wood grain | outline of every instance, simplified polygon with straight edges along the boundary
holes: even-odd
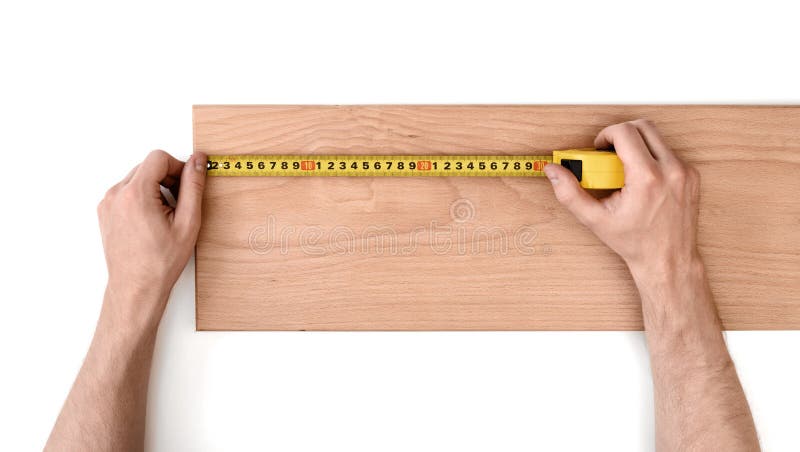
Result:
[[[197,330],[637,330],[642,328],[640,301],[624,264],[556,202],[546,179],[484,178],[209,178],[206,189],[202,228],[196,250]],[[533,154],[554,149],[591,146],[594,135],[605,125],[642,117],[654,120],[672,147],[702,173],[702,193],[699,242],[725,329],[799,329],[800,321],[800,107],[734,106],[195,106],[194,111],[194,149],[208,153],[387,154]]]

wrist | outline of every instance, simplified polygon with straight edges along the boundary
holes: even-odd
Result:
[[[160,286],[138,286],[134,284],[127,284],[110,280],[107,285],[101,315],[101,322],[119,332],[124,334],[146,332],[157,329],[171,291]]]
[[[637,285],[670,284],[682,275],[697,276],[705,277],[705,268],[700,255],[696,249],[670,253],[653,257],[633,259],[625,259],[626,264]]]
[[[701,360],[714,359],[721,352],[727,358],[727,354],[721,331],[721,325],[713,299],[702,260],[696,251],[687,256],[674,256],[644,265],[635,265],[629,266],[641,298],[643,319],[648,342],[652,353],[670,353],[678,351],[689,359],[694,356]]]

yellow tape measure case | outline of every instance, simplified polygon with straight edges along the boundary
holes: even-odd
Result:
[[[592,149],[578,149],[576,150],[553,151],[553,163],[561,165],[570,170],[578,179],[582,188],[593,189],[612,189],[624,187],[624,173],[622,163],[616,153],[609,151],[600,151]]]

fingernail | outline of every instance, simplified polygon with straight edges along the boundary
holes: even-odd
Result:
[[[207,168],[207,157],[202,153],[196,152],[192,157],[194,161],[194,165],[197,172],[205,172]]]
[[[557,172],[554,171],[551,165],[553,164],[547,164],[544,168],[545,175],[546,175],[553,185],[557,184],[559,181]]]

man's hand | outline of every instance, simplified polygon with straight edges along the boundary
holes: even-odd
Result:
[[[666,271],[653,266],[675,265],[684,267],[697,258],[696,243],[696,229],[699,193],[699,176],[696,170],[682,162],[670,149],[652,123],[643,119],[610,126],[601,131],[595,141],[595,148],[604,149],[613,145],[624,166],[626,186],[607,198],[597,200],[582,189],[573,175],[565,168],[553,164],[545,166],[545,172],[552,183],[558,200],[605,243],[622,257],[635,274],[641,271]]]
[[[109,190],[98,207],[98,211],[109,276],[105,297],[92,344],[78,376],[57,420],[45,449],[107,451],[143,449],[147,390],[156,332],[172,287],[188,261],[198,235],[207,157],[196,152],[185,164],[162,151],[154,151],[124,179]],[[173,208],[167,200],[178,194],[177,205]],[[162,195],[162,189],[168,190],[168,196]]]
[[[707,450],[748,451],[760,449],[749,408],[721,333],[721,326],[696,242],[700,176],[673,153],[651,122],[639,120],[608,127],[600,132],[594,143],[598,149],[613,145],[624,166],[625,186],[607,198],[597,200],[582,189],[572,173],[558,165],[548,164],[545,169],[559,201],[627,263],[639,291],[653,375],[656,412],[656,445],[658,450]]]
[[[185,164],[163,151],[158,150],[152,152],[120,182],[110,189],[97,208],[109,275],[108,287],[113,296],[110,301],[136,299],[140,302],[133,306],[113,306],[124,311],[117,314],[129,321],[143,315],[151,319],[160,318],[168,295],[191,255],[198,235],[206,168],[206,156],[196,152]],[[177,195],[177,205],[173,208],[161,191],[168,190],[171,197]],[[154,306],[141,305],[153,301]]]

